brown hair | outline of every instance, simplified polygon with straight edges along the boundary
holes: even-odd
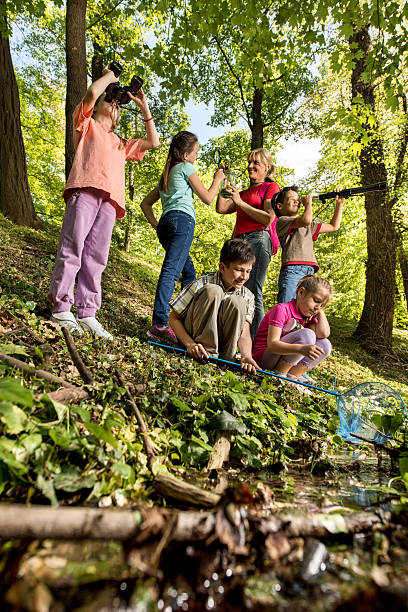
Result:
[[[298,294],[299,289],[303,287],[306,291],[308,293],[314,292],[320,288],[325,289],[329,294],[329,300],[332,298],[333,290],[331,285],[328,280],[311,274],[303,276],[297,284],[296,295]]]
[[[271,154],[269,150],[265,148],[259,148],[253,150],[248,154],[247,159],[248,162],[253,161],[262,161],[266,166],[270,166],[266,176],[271,179],[275,178],[276,171],[276,167],[273,162]]]
[[[220,253],[220,263],[223,263],[228,266],[234,261],[239,261],[243,263],[247,263],[255,260],[255,254],[250,244],[247,240],[240,238],[234,238],[226,241],[223,246]]]
[[[171,142],[167,159],[159,183],[159,189],[167,192],[168,186],[168,180],[170,171],[173,166],[184,161],[184,154],[191,152],[195,144],[198,140],[196,135],[187,131],[181,131],[174,136]]]

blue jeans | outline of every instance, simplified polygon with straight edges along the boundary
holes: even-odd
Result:
[[[278,281],[278,292],[277,303],[283,303],[287,302],[296,297],[297,284],[302,277],[308,274],[314,274],[315,270],[313,266],[301,264],[289,264],[281,268]]]
[[[158,239],[165,250],[165,255],[157,285],[153,313],[153,324],[163,327],[168,326],[169,304],[174,291],[175,282],[182,276],[182,289],[196,279],[195,269],[189,253],[194,234],[195,220],[188,214],[182,211],[170,211],[160,218],[157,230]]]
[[[251,338],[253,339],[264,316],[264,312],[262,292],[266,276],[272,253],[272,242],[269,234],[267,230],[259,230],[241,234],[237,237],[246,239],[250,243],[256,258],[249,278],[245,285],[255,296],[255,308],[253,320],[251,326]]]

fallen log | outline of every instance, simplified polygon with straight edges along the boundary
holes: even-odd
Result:
[[[138,545],[152,538],[161,538],[166,531],[169,521],[174,521],[174,527],[168,537],[168,541],[188,542],[202,541],[214,535],[217,517],[215,511],[184,511],[153,507],[140,507],[134,510],[118,510],[75,507],[28,506],[16,504],[0,504],[0,540],[21,539],[60,539],[131,540]],[[259,536],[265,539],[269,536],[283,535],[288,538],[308,537],[331,538],[336,533],[346,533],[350,534],[373,531],[385,531],[390,528],[391,522],[396,523],[406,520],[406,516],[394,515],[390,512],[364,512],[341,516],[341,527],[336,531],[331,526],[333,515],[315,515],[297,516],[287,515],[263,517],[251,511],[247,514],[248,524],[247,539],[253,539],[256,535],[257,547],[259,543]]]
[[[166,472],[160,471],[156,473],[153,482],[154,488],[164,496],[196,506],[210,508],[216,506],[220,500],[220,495],[215,494],[188,483]]]
[[[0,353],[0,361],[6,362],[11,366],[17,368],[21,370],[29,377],[37,377],[70,389],[76,389],[75,385],[69,383],[63,379],[48,372],[44,370],[29,367],[26,363],[22,361],[12,357]]]

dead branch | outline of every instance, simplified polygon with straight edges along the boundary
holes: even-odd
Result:
[[[54,375],[44,370],[39,369],[31,368],[25,363],[19,360],[9,356],[0,353],[0,361],[6,362],[11,366],[17,368],[21,370],[29,377],[36,377],[41,378],[50,382],[59,384],[59,385],[69,389],[78,389],[75,386],[61,378]]]
[[[81,400],[89,398],[89,393],[85,389],[79,388],[68,389],[70,388],[59,389],[59,390],[47,393],[47,396],[52,400],[61,403],[72,403]],[[37,398],[39,399],[44,394],[42,394]]]
[[[149,470],[152,470],[153,465],[155,461],[156,452],[151,441],[149,437],[149,432],[146,423],[137,406],[120,372],[116,368],[115,373],[120,385],[125,389],[126,395],[128,400],[132,407],[134,412],[140,429],[143,435],[143,442],[144,446],[148,459]]]
[[[80,355],[70,332],[67,328],[63,327],[62,326],[62,330],[67,347],[74,364],[77,368],[85,384],[93,384],[94,380],[90,372],[84,363]]]

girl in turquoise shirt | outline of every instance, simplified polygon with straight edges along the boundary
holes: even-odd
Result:
[[[158,185],[142,200],[141,207],[147,219],[157,233],[158,238],[165,251],[165,256],[157,285],[153,312],[152,325],[146,334],[153,338],[167,339],[176,344],[176,337],[168,322],[169,304],[173,294],[176,281],[181,277],[182,289],[196,278],[194,266],[189,253],[194,234],[195,222],[194,193],[208,206],[214,200],[221,182],[225,177],[223,169],[219,168],[215,173],[211,187],[207,190],[199,178],[193,165],[198,155],[199,144],[196,135],[187,131],[181,131],[172,138],[166,163]],[[160,197],[163,211],[159,221],[155,217],[152,206]]]

